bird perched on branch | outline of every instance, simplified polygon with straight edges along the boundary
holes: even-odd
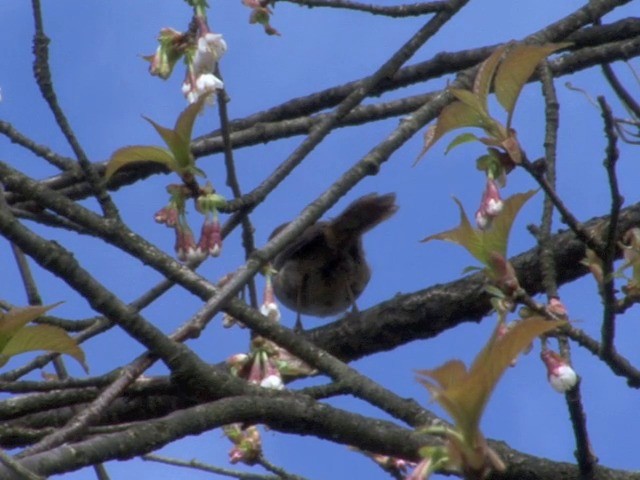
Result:
[[[335,218],[327,221],[320,221],[310,226],[296,239],[274,258],[273,265],[276,271],[273,280],[273,286],[276,297],[287,307],[297,312],[296,329],[301,330],[300,314],[321,317],[331,316],[342,312],[352,306],[356,309],[355,302],[367,285],[371,276],[371,270],[366,260],[362,239],[363,234],[394,214],[398,208],[395,202],[395,193],[380,195],[373,193],[357,199]],[[274,230],[270,238],[280,232],[287,224],[283,224]]]

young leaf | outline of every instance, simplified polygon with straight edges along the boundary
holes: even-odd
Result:
[[[49,310],[57,306],[63,302],[58,302],[58,303],[46,306],[41,306],[39,305],[20,308],[13,308],[5,313],[0,313],[0,351],[1,351],[13,335],[28,323],[41,316]]]
[[[0,313],[0,366],[4,365],[11,356],[28,351],[39,350],[47,350],[62,353],[66,353],[77,359],[87,371],[84,361],[84,354],[75,341],[63,330],[57,327],[46,325],[24,326],[34,320],[61,303],[61,302],[46,306],[31,306],[23,308],[14,308],[5,313]]]
[[[482,63],[474,81],[473,91],[483,102],[486,110],[488,109],[487,100],[491,87],[491,85],[495,71],[507,46],[506,44],[499,47]]]
[[[497,98],[508,114],[507,128],[511,125],[511,120],[517,99],[523,87],[531,76],[540,61],[552,53],[566,47],[571,43],[561,43],[559,44],[533,45],[520,44],[513,47],[509,51],[497,70],[494,81],[494,87]]]
[[[185,169],[196,165],[190,150],[190,145],[193,127],[196,118],[210,94],[210,93],[199,97],[197,101],[186,107],[180,114],[177,119],[173,130],[163,127],[146,117],[144,117],[156,130],[161,136],[173,154],[180,169]]]
[[[172,171],[176,171],[179,167],[172,153],[165,149],[160,147],[150,146],[128,146],[116,150],[112,155],[106,167],[105,176],[107,180],[122,167],[135,163],[148,161],[163,164]]]
[[[516,133],[514,129],[509,129],[507,138],[502,141],[501,145],[507,153],[514,164],[522,164],[522,150],[516,136]]]
[[[462,89],[450,88],[449,90],[458,100],[467,105],[477,112],[480,116],[484,116],[489,117],[487,108],[482,101],[477,95],[470,91]]]
[[[458,199],[454,198],[454,200],[458,206],[460,211],[460,223],[458,227],[441,233],[431,235],[421,240],[422,243],[434,240],[438,240],[449,241],[461,245],[478,260],[485,264],[485,257],[482,246],[482,231],[473,228],[463,208],[461,203]]]
[[[473,127],[484,128],[487,120],[487,116],[480,113],[474,108],[460,101],[455,101],[447,106],[441,111],[435,126],[428,129],[425,135],[425,142],[422,150],[418,156],[416,163],[423,157],[432,145],[444,135],[452,130],[464,127]]]
[[[471,224],[459,200],[455,199],[460,211],[460,225],[453,229],[426,237],[420,242],[427,242],[433,240],[441,240],[454,242],[464,247],[469,253],[486,266],[490,266],[491,256],[494,252],[506,257],[508,238],[513,222],[517,214],[526,201],[537,192],[533,190],[528,192],[513,195],[505,200],[503,210],[494,220],[491,228],[485,230],[475,229]]]
[[[491,228],[482,232],[483,236],[482,244],[488,257],[493,251],[506,257],[509,234],[516,217],[522,207],[538,190],[531,190],[527,192],[515,194],[505,200],[503,210],[494,220]]]
[[[474,361],[468,371],[460,360],[453,360],[434,370],[421,370],[416,373],[426,378],[417,378],[430,392],[435,400],[443,406],[452,417],[458,429],[468,444],[473,444],[480,435],[479,424],[486,405],[500,378],[516,356],[527,348],[535,338],[562,325],[564,321],[549,321],[541,317],[531,317],[519,321],[503,335],[499,336],[497,328],[487,344]]]
[[[77,344],[75,340],[68,335],[63,329],[49,325],[37,325],[35,326],[26,326],[17,331],[9,340],[0,351],[0,366],[5,364],[9,358],[18,354],[32,351],[43,350],[52,352],[68,354],[77,360],[81,364],[85,371],[88,371],[84,353]]]
[[[205,93],[199,97],[197,101],[191,104],[182,111],[177,120],[175,125],[174,130],[180,137],[186,139],[189,143],[191,140],[193,127],[196,117],[200,112],[204,104],[212,93]]]
[[[143,116],[143,118],[149,122],[161,136],[171,152],[172,156],[175,158],[175,162],[179,169],[183,169],[193,164],[193,158],[190,151],[189,144],[190,140],[189,138],[185,139],[177,131],[161,126],[149,118]]]
[[[449,144],[445,150],[445,154],[447,154],[454,148],[462,144],[474,141],[479,141],[479,138],[475,134],[468,132],[459,135],[454,138]]]

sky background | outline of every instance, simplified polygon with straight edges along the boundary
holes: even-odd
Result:
[[[141,56],[155,52],[157,34],[163,26],[185,30],[192,12],[183,1],[159,0],[91,2],[43,0],[44,27],[51,40],[50,58],[57,96],[89,158],[101,162],[122,145],[161,143],[158,135],[140,116],[146,115],[162,125],[171,126],[186,103],[180,92],[182,69],[179,65],[168,82],[150,76]],[[271,22],[283,35],[268,38],[259,26],[248,24],[249,10],[236,1],[211,1],[210,27],[223,34],[229,48],[220,65],[230,99],[230,118],[240,118],[288,100],[371,74],[425,22],[424,18],[395,19],[279,3]],[[484,186],[483,174],[475,170],[474,159],[483,152],[477,144],[464,145],[444,157],[446,139],[435,146],[417,167],[411,167],[421,147],[420,134],[393,155],[377,176],[365,179],[332,210],[333,214],[364,193],[397,192],[399,213],[365,237],[374,276],[358,303],[361,310],[399,293],[408,293],[458,278],[465,267],[476,263],[463,249],[444,242],[418,243],[424,237],[456,226],[459,214],[451,196],[459,198],[469,213],[475,212]],[[520,359],[516,368],[507,372],[489,404],[482,425],[486,437],[504,440],[525,453],[573,462],[574,442],[564,399],[548,386],[537,346],[531,354]],[[606,214],[609,204],[603,161],[605,142],[600,114],[583,96],[564,88],[565,80],[588,90],[593,97],[606,93],[619,116],[625,115],[596,71],[561,78],[556,82],[561,106],[557,188],[579,220]],[[5,46],[0,57],[0,118],[31,138],[61,154],[72,156],[32,78],[32,15],[27,1],[0,1],[0,44]],[[292,218],[396,127],[398,118],[363,127],[339,129],[310,154],[308,158],[253,215],[257,246],[263,246],[274,227]],[[580,7],[584,1],[472,1],[408,62],[427,60],[440,51],[455,51],[522,38]],[[586,352],[574,347],[574,366],[583,377],[582,390],[594,451],[604,466],[638,470],[636,443],[624,440],[639,429],[638,395]],[[399,349],[352,363],[354,367],[401,395],[428,404],[428,393],[414,381],[414,369],[435,367],[454,357],[469,362],[488,338],[496,320],[487,317],[480,325],[471,322],[428,341],[414,342]],[[264,431],[263,444],[268,459],[296,474],[318,479],[389,478],[371,462],[338,445]],[[161,279],[157,273],[101,242],[32,225],[36,231],[67,246],[92,274],[126,301],[132,301]],[[164,187],[177,179],[161,175],[114,193],[115,200],[129,226],[168,252],[173,252],[173,232],[153,222],[153,214],[167,202]],[[239,178],[244,192],[253,188],[301,142],[299,137],[235,151]],[[544,106],[538,84],[524,89],[513,123],[530,158],[542,156]],[[116,329],[84,344],[92,374],[101,374],[130,361],[143,350]],[[598,337],[601,310],[595,283],[588,277],[562,288],[561,296],[577,326]],[[161,454],[226,466],[230,443],[215,431],[164,447]],[[247,331],[223,330],[218,319],[190,346],[212,363],[247,349]],[[174,290],[143,312],[144,316],[169,334],[202,305],[189,294]],[[82,319],[92,315],[85,302],[46,271],[33,267],[46,303],[65,302],[52,313],[65,317]],[[216,478],[207,474],[139,461],[107,463],[112,479],[153,478]],[[225,241],[222,257],[209,261],[198,271],[214,281],[244,263],[238,230]],[[620,143],[619,179],[626,204],[637,202],[638,148]],[[54,169],[0,137],[0,158],[39,179],[55,174]],[[1,297],[19,305],[27,303],[5,240],[0,238]],[[635,365],[640,364],[636,307],[618,321],[617,348]],[[510,256],[535,246],[524,226],[539,221],[540,193],[525,206],[511,236]],[[221,193],[228,196],[221,155],[201,159],[198,164]],[[521,171],[512,172],[504,196],[535,188],[534,182]],[[197,135],[219,128],[216,110],[210,108],[196,123]],[[331,404],[377,416],[381,413],[350,398],[332,400]],[[409,89],[412,94],[444,88],[451,75]],[[609,22],[638,12],[637,1],[605,18]],[[637,95],[639,85],[631,83],[627,67],[617,64],[616,70]],[[87,469],[62,477],[75,480],[93,477]],[[295,314],[283,308],[283,323],[293,325]],[[81,376],[83,372],[69,360],[70,373]],[[26,356],[12,360],[6,368],[16,368]],[[149,374],[167,373],[161,365],[155,365]],[[408,93],[404,90],[383,96],[387,100]],[[317,319],[305,318],[307,328],[315,326]]]

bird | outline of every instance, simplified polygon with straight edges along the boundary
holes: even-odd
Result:
[[[319,317],[327,317],[341,313],[351,307],[357,312],[356,300],[364,290],[371,277],[371,268],[367,262],[362,237],[367,232],[390,217],[397,211],[396,196],[392,193],[382,195],[372,193],[361,197],[351,203],[335,218],[325,221],[320,221],[310,226],[273,259],[272,266],[275,271],[273,278],[273,290],[277,299],[288,308],[297,312],[296,331],[302,331],[301,314]],[[270,240],[289,224],[285,223],[276,228],[271,235]]]

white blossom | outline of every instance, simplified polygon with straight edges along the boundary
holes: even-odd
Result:
[[[551,385],[557,392],[564,393],[571,389],[577,382],[578,378],[576,373],[572,367],[566,364],[557,367],[549,374],[548,378]]]
[[[269,388],[273,389],[280,390],[284,389],[284,385],[280,376],[276,375],[269,375],[260,382],[260,386],[265,388]]]
[[[193,63],[194,71],[198,74],[212,73],[215,69],[215,65],[220,59],[227,49],[227,45],[221,34],[208,33],[198,38],[198,44]]]
[[[182,85],[182,91],[189,103],[194,103],[203,95],[207,93],[214,93],[218,90],[222,90],[224,87],[224,83],[212,73],[200,74],[195,81],[195,86],[189,78]],[[213,102],[213,96],[211,101]]]

